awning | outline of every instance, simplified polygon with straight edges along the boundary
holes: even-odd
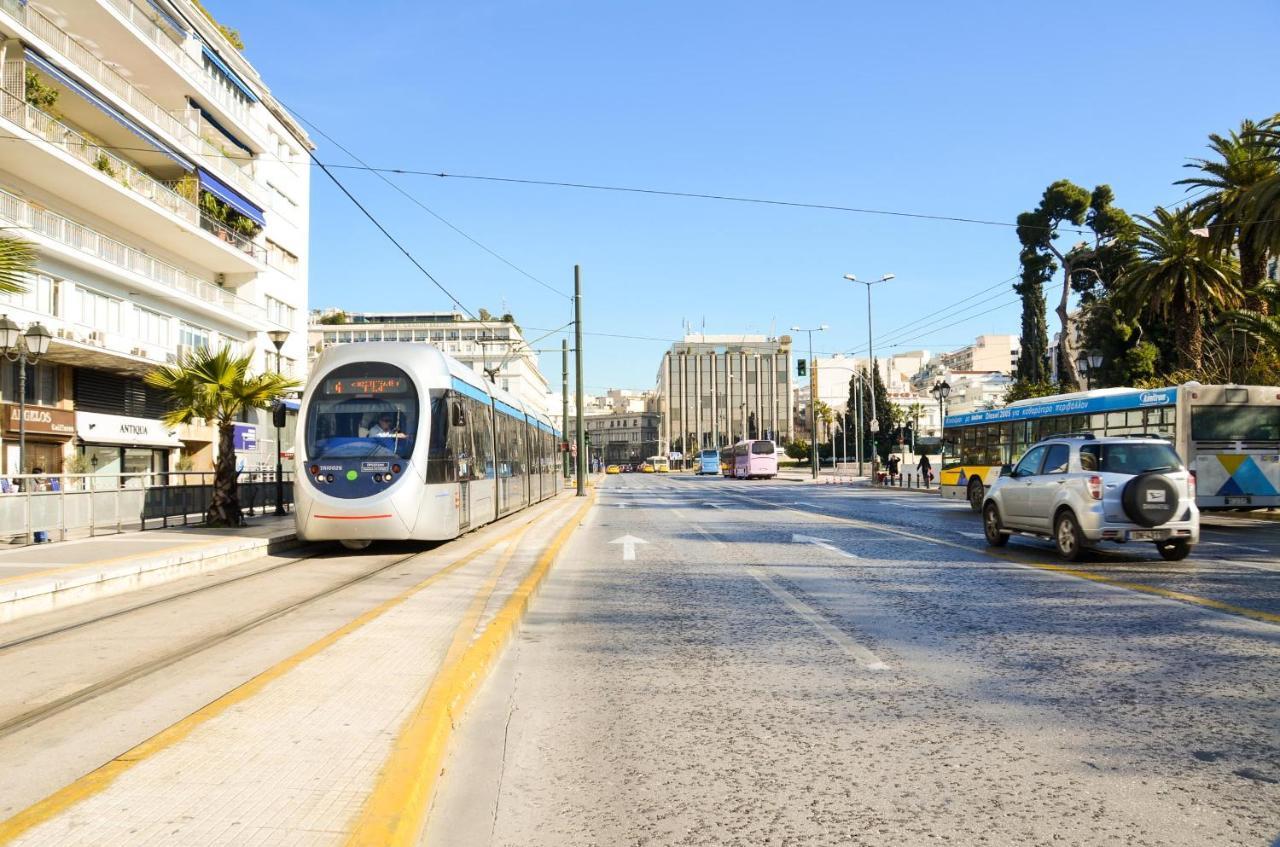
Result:
[[[28,48],[25,51],[26,60],[78,94],[118,123],[145,141],[159,152],[171,159],[189,173],[196,169],[192,164],[145,129],[121,113],[111,105],[42,56]]]
[[[209,112],[201,106],[198,102],[191,98],[187,98],[190,105],[198,111],[204,120],[208,123],[230,142],[252,156],[254,151],[238,139],[232,132],[228,130]]]
[[[285,408],[291,411],[296,412],[300,410],[300,401],[292,399],[285,398],[280,401]]]
[[[206,45],[202,44],[202,50],[204,55],[210,62],[226,79],[232,85],[251,101],[256,103],[260,100],[245,83],[240,79],[238,75],[227,66],[216,53]]]
[[[200,188],[207,191],[243,215],[254,221],[260,226],[265,226],[265,220],[263,210],[203,168],[196,166],[196,170],[200,184]]]

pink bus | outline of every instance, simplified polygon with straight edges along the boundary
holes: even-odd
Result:
[[[747,440],[736,443],[733,449],[733,477],[742,479],[761,478],[774,478],[777,474],[777,457],[775,443],[769,440]]]

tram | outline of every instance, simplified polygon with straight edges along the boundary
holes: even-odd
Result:
[[[351,549],[362,549],[375,540],[446,540],[556,495],[562,488],[556,453],[561,437],[545,416],[479,376],[473,370],[428,344],[375,342],[334,346],[320,356],[301,402],[296,452],[295,512],[298,538],[309,541],[334,540]]]

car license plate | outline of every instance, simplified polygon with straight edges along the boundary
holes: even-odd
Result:
[[[1250,496],[1226,496],[1224,499],[1225,505],[1229,506],[1236,505],[1249,505],[1251,501]]]
[[[1130,531],[1127,537],[1131,540],[1143,540],[1147,541],[1156,540],[1160,540],[1166,538],[1168,534],[1166,531],[1150,530],[1142,530],[1138,531]]]

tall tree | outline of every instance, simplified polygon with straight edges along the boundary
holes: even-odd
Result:
[[[235,355],[228,345],[215,352],[199,347],[177,364],[158,367],[144,377],[148,384],[165,392],[175,407],[163,417],[166,424],[172,426],[188,423],[197,418],[213,423],[218,427],[219,442],[212,498],[206,514],[206,523],[211,526],[235,526],[241,524],[241,512],[238,499],[234,444],[234,422],[244,410],[267,408],[299,385],[297,381],[271,372],[249,375],[253,354]]]
[[[1116,287],[1117,300],[1134,316],[1146,314],[1172,323],[1178,367],[1199,371],[1203,367],[1206,314],[1218,314],[1238,304],[1241,294],[1236,268],[1229,258],[1216,254],[1204,240],[1193,232],[1197,225],[1194,211],[1187,207],[1171,212],[1158,206],[1152,217],[1138,216],[1138,259],[1121,277]]]
[[[1268,245],[1273,256],[1280,252],[1280,113],[1262,123],[1256,133],[1256,139],[1274,169],[1273,173],[1260,180],[1250,191],[1252,215],[1258,237]]]
[[[1260,287],[1266,275],[1267,252],[1280,249],[1280,229],[1260,215],[1261,200],[1268,196],[1279,198],[1269,193],[1280,173],[1280,157],[1276,153],[1276,143],[1280,138],[1251,120],[1244,120],[1238,130],[1225,136],[1210,134],[1208,147],[1213,157],[1196,159],[1184,165],[1200,172],[1195,176],[1177,182],[1189,189],[1209,192],[1194,199],[1191,204],[1198,214],[1198,221],[1208,229],[1208,241],[1216,252],[1225,256],[1235,249],[1239,255],[1240,283],[1245,295],[1245,309],[1266,315],[1271,311],[1271,303]]]

